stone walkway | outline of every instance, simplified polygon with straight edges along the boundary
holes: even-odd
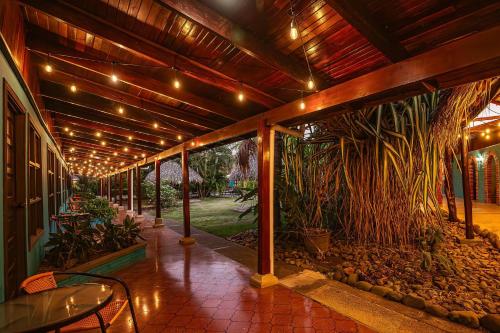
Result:
[[[130,286],[141,332],[307,332],[373,332],[371,329],[315,301],[281,285],[259,290],[248,285],[252,270],[200,244],[185,247],[178,244],[179,234],[168,228],[159,229],[146,229],[144,235],[148,242],[147,259],[114,274],[125,280]],[[129,311],[121,315],[108,331],[113,332],[133,332]]]

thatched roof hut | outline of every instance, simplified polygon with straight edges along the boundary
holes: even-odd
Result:
[[[162,180],[166,180],[170,183],[175,184],[173,185],[178,185],[182,183],[182,169],[181,165],[177,162],[173,161],[165,161],[161,163],[160,170],[160,177]],[[203,182],[203,178],[195,171],[189,167],[189,175],[190,183],[198,183],[198,184]],[[154,183],[156,179],[155,170],[154,170],[148,174],[145,179],[146,180]]]
[[[243,171],[239,163],[234,163],[231,171],[229,175],[229,181],[238,181],[257,180],[257,165],[258,163],[256,154],[251,154],[248,158],[248,164],[247,169]]]

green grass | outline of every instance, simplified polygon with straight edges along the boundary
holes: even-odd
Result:
[[[223,238],[251,229],[258,227],[253,221],[254,218],[252,214],[246,215],[243,219],[239,220],[240,213],[234,210],[242,204],[234,202],[234,198],[209,198],[196,202],[191,202],[191,224],[197,228]],[[183,220],[182,203],[177,206],[163,211],[162,216],[166,218],[180,222]]]

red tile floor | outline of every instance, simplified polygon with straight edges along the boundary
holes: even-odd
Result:
[[[145,235],[148,240],[148,258],[115,274],[125,280],[131,289],[139,325],[141,332],[316,332],[373,332],[360,324],[316,302],[279,285],[264,289],[257,289],[249,286],[249,278],[252,273],[249,269],[215,252],[197,244],[185,247],[178,244],[179,235],[167,228],[146,230]],[[129,311],[121,315],[108,331],[113,332],[133,332]]]

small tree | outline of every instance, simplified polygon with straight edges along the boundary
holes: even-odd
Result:
[[[167,180],[161,180],[160,189],[160,199],[162,208],[168,208],[176,205],[178,197],[178,191],[173,187],[169,184]],[[156,189],[155,184],[149,181],[145,181],[142,188],[144,198],[146,199],[149,204],[154,204],[156,199]]]

